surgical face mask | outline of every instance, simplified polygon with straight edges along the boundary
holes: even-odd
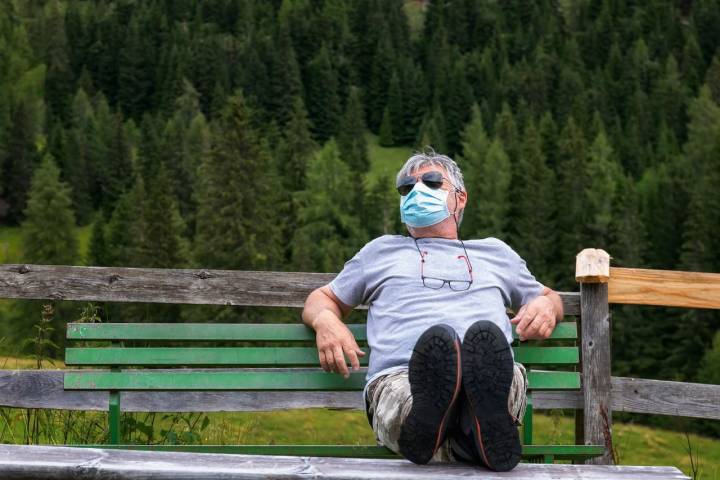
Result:
[[[434,225],[441,222],[451,215],[447,207],[447,201],[448,191],[441,189],[431,189],[422,182],[418,182],[406,196],[401,196],[400,201],[400,205],[401,221],[411,227],[426,227]]]

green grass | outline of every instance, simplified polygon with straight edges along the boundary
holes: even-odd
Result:
[[[22,246],[22,231],[21,227],[16,227],[2,226],[0,229],[0,263],[26,263]],[[88,264],[86,261],[92,229],[92,224],[76,228],[78,243],[79,258],[77,264],[82,265]]]
[[[409,147],[381,147],[378,142],[378,136],[369,132],[365,135],[368,143],[368,152],[370,163],[370,168],[366,176],[366,181],[368,186],[373,186],[377,182],[379,178],[386,177],[394,184],[396,174],[414,150]]]

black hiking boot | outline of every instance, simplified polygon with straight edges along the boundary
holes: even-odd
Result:
[[[460,429],[469,421],[472,432],[474,451],[470,457],[477,458],[491,470],[506,471],[513,469],[521,459],[521,446],[516,422],[508,410],[508,399],[514,375],[514,364],[511,349],[504,334],[498,326],[488,321],[478,321],[467,330],[462,345],[462,377],[468,412],[466,416],[461,415]],[[463,445],[454,445],[460,450],[468,450],[466,441]]]
[[[448,429],[455,420],[454,409],[462,383],[461,378],[460,340],[455,330],[443,323],[429,328],[418,339],[409,362],[409,381],[411,389],[412,407],[401,427],[401,432],[398,441],[400,452],[404,457],[416,464],[427,464],[443,442]]]

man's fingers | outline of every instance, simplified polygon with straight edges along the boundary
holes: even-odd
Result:
[[[345,358],[344,357],[342,348],[339,345],[334,348],[334,356],[335,364],[337,369],[336,371],[342,375],[347,378],[349,374]]]
[[[511,323],[516,323],[520,322],[525,313],[527,309],[527,305],[523,305],[518,311],[515,316],[511,319]]]
[[[323,350],[318,350],[318,352],[320,364],[323,370],[327,372],[329,371],[329,369],[326,358],[325,353]]]
[[[352,366],[353,370],[358,370],[360,365],[359,366],[359,361],[356,350],[350,347],[346,347],[345,352],[345,353],[349,359]]]
[[[517,325],[516,332],[524,334],[522,335],[527,336],[526,331],[528,327],[536,317],[536,312],[534,308],[528,308],[528,309],[520,321]]]

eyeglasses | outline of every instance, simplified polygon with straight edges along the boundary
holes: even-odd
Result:
[[[441,173],[437,171],[428,171],[421,175],[421,181],[427,186],[432,189],[439,189],[442,185],[444,180],[448,180],[450,182],[447,178],[443,177]],[[417,176],[403,176],[398,182],[396,188],[400,195],[403,196],[407,195],[414,187],[417,182]]]
[[[417,243],[417,239],[413,237],[414,240],[421,257],[421,277],[424,287],[439,290],[447,283],[452,291],[463,291],[468,290],[473,282],[472,266],[463,242],[460,239],[465,255],[458,255],[457,259],[463,259],[465,262],[469,272],[470,280],[464,280],[444,279],[436,277],[429,277],[424,275],[424,270],[425,256],[429,253],[426,251],[421,251]]]

